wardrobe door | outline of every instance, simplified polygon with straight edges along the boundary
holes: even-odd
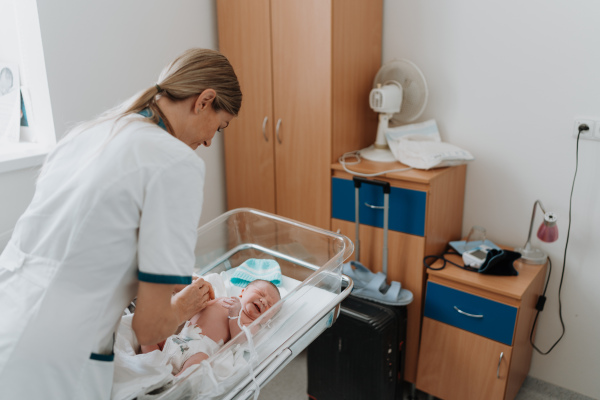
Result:
[[[277,214],[324,228],[329,228],[331,195],[330,178],[331,145],[332,55],[332,9],[330,0],[271,0],[274,112],[274,124],[279,126],[275,141],[275,158],[276,206]]]
[[[224,133],[226,181],[228,208],[251,207],[275,213],[274,140],[274,130],[272,90],[270,4],[269,0],[217,0],[219,45],[220,51],[227,57],[233,66],[239,79],[243,96],[242,106],[238,117],[234,119]]]

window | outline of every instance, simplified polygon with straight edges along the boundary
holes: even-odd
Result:
[[[25,111],[25,119],[21,118],[21,122],[18,135],[4,135],[0,142],[0,173],[41,164],[46,154],[55,146],[56,141],[41,37],[36,0],[0,0],[0,14],[2,18],[0,25],[0,65],[12,66],[16,71],[15,89],[21,94],[19,98],[20,108]],[[2,119],[2,109],[0,109],[0,124],[7,120],[6,114]],[[0,127],[0,132],[4,131],[6,124]]]

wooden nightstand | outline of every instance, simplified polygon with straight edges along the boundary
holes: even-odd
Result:
[[[449,264],[442,271],[429,269],[417,374],[416,387],[422,391],[445,400],[514,399],[529,371],[532,349],[529,338],[536,311],[535,306],[543,287],[546,274],[546,265],[530,265],[517,260],[514,264],[519,276],[496,276],[467,271]],[[446,256],[455,262],[463,265],[460,256]],[[432,268],[441,267],[443,261],[437,261]]]
[[[422,261],[425,255],[442,253],[449,242],[461,236],[464,201],[466,165],[433,169],[427,171],[414,169],[409,171],[388,173],[373,178],[391,184],[389,224],[388,280],[400,282],[402,286],[413,293],[413,302],[407,307],[408,313],[404,380],[415,384],[416,380],[420,332],[425,285],[427,279]],[[360,192],[360,262],[375,272],[382,271],[383,230],[383,211],[379,208],[383,203],[382,189],[372,185],[362,185]],[[355,232],[355,191],[350,174],[339,163],[332,165],[332,211],[331,230],[338,230],[356,243]],[[381,163],[365,160],[351,167],[358,173],[370,174],[406,167],[399,163]]]

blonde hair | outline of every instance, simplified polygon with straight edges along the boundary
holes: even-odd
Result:
[[[119,119],[129,114],[137,113],[148,107],[152,112],[149,120],[157,124],[161,117],[169,131],[173,133],[170,123],[157,106],[157,101],[160,96],[165,96],[174,101],[182,101],[200,94],[207,89],[214,89],[217,95],[211,105],[215,111],[224,111],[232,115],[237,116],[241,107],[242,95],[237,77],[227,58],[219,52],[214,50],[194,48],[186,51],[167,66],[161,73],[157,84],[139,93],[116,108],[106,113],[107,118],[115,117]]]

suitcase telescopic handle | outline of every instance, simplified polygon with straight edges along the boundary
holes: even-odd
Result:
[[[366,179],[358,176],[354,176],[353,179],[355,190],[355,212],[356,230],[355,234],[356,240],[355,252],[356,256],[356,261],[359,261],[360,244],[359,237],[359,227],[360,223],[359,218],[359,190],[362,183],[380,186],[383,188],[384,195],[383,218],[383,233],[382,266],[382,270],[387,278],[388,246],[388,231],[389,209],[389,196],[391,192],[391,186],[389,182],[383,181]],[[371,207],[375,209],[380,207]]]
[[[360,188],[362,183],[375,185],[383,187],[383,192],[389,194],[391,190],[391,188],[390,183],[388,182],[376,180],[371,180],[360,177],[354,176],[353,179],[354,184],[355,188]]]

